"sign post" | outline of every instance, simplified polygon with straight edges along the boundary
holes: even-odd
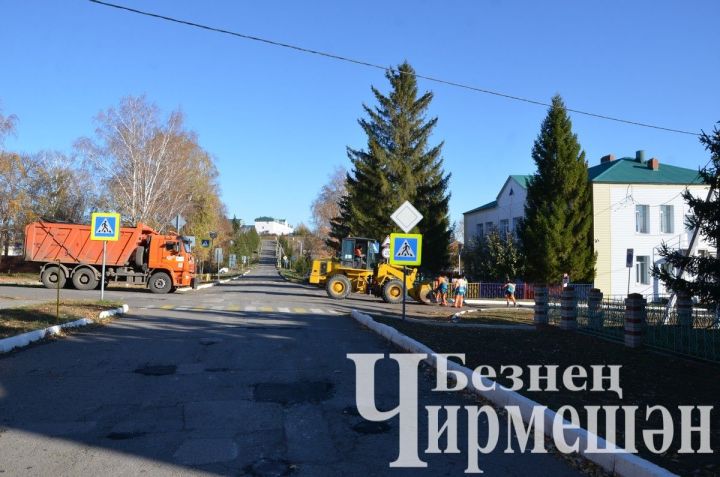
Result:
[[[107,241],[118,241],[120,233],[120,214],[116,213],[109,213],[97,212],[91,214],[91,240],[98,240],[103,241],[103,251],[101,279],[101,300],[104,300],[105,274],[107,246]]]
[[[391,216],[392,220],[405,232],[405,236],[417,245],[416,252],[416,263],[412,260],[405,260],[410,257],[399,255],[413,251],[407,248],[409,243],[406,241],[399,247],[395,247],[395,239],[399,238],[402,234],[391,234],[390,239],[390,256],[389,261],[391,265],[403,265],[403,297],[402,320],[405,320],[406,314],[406,265],[420,265],[421,253],[422,235],[418,234],[408,234],[409,231],[422,220],[423,216],[407,199]]]
[[[629,295],[630,288],[631,274],[631,270],[633,265],[634,257],[634,249],[632,248],[628,248],[626,254],[626,266],[628,269],[628,279],[627,294]]]

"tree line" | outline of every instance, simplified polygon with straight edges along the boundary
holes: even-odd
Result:
[[[142,222],[162,232],[173,230],[171,219],[180,213],[187,221],[182,234],[205,238],[213,231],[218,233],[218,243],[228,240],[232,232],[220,194],[215,159],[199,145],[197,135],[185,126],[183,114],[177,110],[164,115],[158,106],[143,96],[126,96],[117,105],[102,111],[94,118],[95,135],[77,139],[71,153],[56,151],[41,151],[30,154],[22,154],[4,149],[5,139],[18,131],[20,120],[14,115],[0,113],[0,176],[4,179],[0,184],[0,258],[8,255],[10,246],[22,242],[24,225],[35,220],[81,223],[89,223],[89,213],[98,210],[119,212],[125,225],[133,226]],[[197,247],[195,251],[201,259],[209,258],[210,250]]]

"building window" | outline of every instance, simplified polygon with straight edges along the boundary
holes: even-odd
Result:
[[[519,228],[520,228],[523,217],[514,217],[512,227],[513,225],[513,230],[516,234],[517,233]]]
[[[660,205],[660,225],[661,233],[674,233],[674,209],[673,205]]]
[[[488,234],[492,232],[494,228],[494,223],[492,222],[486,222],[485,225],[485,233]]]
[[[648,269],[649,261],[649,256],[636,256],[636,282],[642,284],[649,284],[649,267]]]
[[[476,235],[479,239],[480,238],[484,237],[484,224],[480,223],[478,224],[476,224]]]
[[[639,233],[645,234],[649,233],[649,205],[636,205],[636,232]]]
[[[509,232],[509,220],[507,219],[501,219],[499,223],[499,229],[500,235],[504,238]]]

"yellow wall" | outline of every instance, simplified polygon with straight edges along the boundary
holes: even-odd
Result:
[[[606,294],[611,294],[611,213],[610,184],[593,184],[593,221],[594,249],[597,254],[595,283],[595,287],[600,289]]]

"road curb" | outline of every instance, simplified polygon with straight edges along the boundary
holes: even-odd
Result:
[[[679,477],[675,474],[634,454],[620,452],[616,453],[592,453],[580,451],[583,457],[619,477]],[[446,369],[466,375],[468,384],[467,389],[498,406],[514,405],[518,407],[525,424],[529,423],[534,407],[540,404],[527,398],[516,392],[505,389],[488,378],[480,377],[482,386],[491,390],[477,389],[472,383],[473,370],[452,361],[445,361]],[[427,354],[426,363],[437,369],[437,359],[434,351],[427,346],[405,335],[394,328],[377,322],[371,316],[352,309],[351,316],[359,323],[387,339],[400,348],[413,353]],[[607,441],[581,428],[567,428],[563,430],[566,442],[578,440],[580,449],[585,449],[590,436],[596,440],[598,448],[609,448]],[[552,437],[553,423],[557,413],[546,407],[544,415],[544,430],[546,435]],[[570,425],[569,421],[563,420],[565,424]]]
[[[85,326],[96,322],[91,319],[85,318],[78,320],[37,330],[6,338],[0,340],[0,354],[6,353],[16,348],[21,348],[27,346],[32,343],[50,336],[59,334],[62,329],[69,328],[75,328]],[[102,319],[117,315],[125,314],[129,309],[128,304],[123,304],[122,306],[111,310],[107,310],[99,313],[98,319]]]
[[[251,270],[247,270],[247,271],[240,275],[227,279],[217,280],[213,282],[199,285],[197,288],[188,287],[180,288],[175,291],[178,293],[185,293],[202,289],[206,289],[217,285],[227,283],[233,280],[239,279],[247,275]]]

